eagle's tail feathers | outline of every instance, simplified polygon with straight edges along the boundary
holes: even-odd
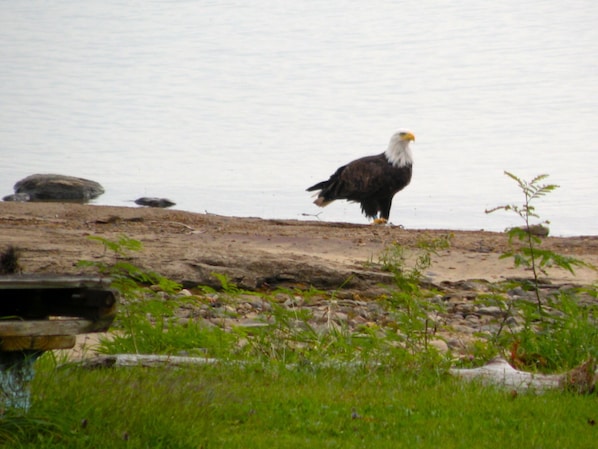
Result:
[[[314,205],[315,204],[320,207],[324,207],[330,204],[330,203],[335,200],[326,200],[324,197],[320,196],[314,201]]]
[[[306,189],[306,191],[310,191],[321,190],[327,186],[328,181],[322,181]]]

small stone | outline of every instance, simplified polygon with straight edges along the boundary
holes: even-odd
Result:
[[[332,314],[333,319],[339,322],[346,322],[348,318],[347,314],[342,312],[337,312]]]
[[[300,296],[296,296],[288,298],[287,299],[283,304],[286,307],[299,307],[303,305],[304,301],[302,297]]]
[[[450,338],[452,339],[448,339],[446,342],[449,348],[454,349],[463,349],[465,346],[464,342],[462,340],[455,338]]]
[[[433,340],[428,343],[431,347],[435,348],[438,352],[443,353],[443,354],[448,352],[449,350],[449,346],[444,340],[436,339],[434,340]]]
[[[9,195],[3,197],[3,201],[4,201],[25,202],[30,201],[31,197],[28,193],[17,193]]]
[[[266,301],[255,301],[251,303],[254,309],[257,310],[261,311],[268,312],[272,310],[272,306],[270,302]]]
[[[496,306],[488,306],[484,307],[480,307],[477,312],[482,315],[487,315],[495,317],[498,317],[503,315],[503,310],[500,308]]]
[[[163,291],[157,291],[156,294],[156,298],[160,299],[161,300],[166,301],[170,299],[169,294]]]
[[[521,297],[526,296],[526,294],[525,289],[524,291],[522,287],[517,287],[508,291],[508,295],[514,297]]]
[[[518,321],[515,317],[511,316],[505,320],[505,324],[509,325],[510,326],[514,326],[519,325]]]
[[[464,303],[458,306],[458,310],[466,315],[475,311],[476,310],[476,306],[474,304],[470,303]]]
[[[368,312],[374,315],[377,315],[384,314],[384,310],[380,304],[373,302],[367,305]]]
[[[357,316],[356,316],[351,319],[351,324],[356,326],[368,323],[368,320],[364,317],[360,315],[359,315]]]
[[[143,206],[158,208],[169,208],[177,204],[172,201],[165,198],[149,197],[142,197],[135,200],[135,204]]]
[[[454,331],[459,332],[465,334],[471,334],[475,332],[476,332],[476,330],[472,328],[470,324],[466,322],[462,324],[454,324],[452,327]]]
[[[433,304],[443,304],[443,296],[441,295],[435,295],[434,297],[430,299],[430,302]]]
[[[189,323],[191,320],[188,318],[180,317],[182,318],[177,318],[174,322],[177,326],[186,327],[187,327]]]

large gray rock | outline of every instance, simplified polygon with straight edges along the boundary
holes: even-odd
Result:
[[[19,181],[14,185],[15,195],[25,194],[29,195],[29,201],[80,201],[84,202],[97,197],[104,193],[104,188],[98,183],[94,181],[75,177],[52,174],[34,174]]]

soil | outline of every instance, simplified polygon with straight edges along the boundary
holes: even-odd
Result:
[[[107,256],[102,245],[87,237],[96,236],[112,240],[125,236],[142,242],[143,250],[130,254],[132,262],[188,285],[220,285],[213,273],[226,274],[230,280],[247,289],[291,283],[327,289],[352,288],[367,291],[389,276],[377,267],[382,251],[392,243],[397,243],[414,253],[419,241],[450,236],[450,248],[439,252],[433,259],[432,267],[424,274],[435,284],[476,279],[494,282],[512,278],[530,277],[530,272],[522,268],[514,268],[511,258],[500,259],[500,255],[510,248],[508,238],[504,233],[449,230],[409,230],[398,227],[305,221],[231,217],[152,208],[117,207],[58,203],[20,203],[0,202],[0,250],[11,244],[20,249],[22,271],[28,273],[80,273],[81,269],[75,266],[79,260],[96,260]],[[598,267],[598,236],[550,237],[544,239],[541,247],[568,256],[574,256]],[[587,268],[576,268],[575,275],[558,268],[548,270],[548,276],[553,283],[591,284],[598,279],[596,272]]]

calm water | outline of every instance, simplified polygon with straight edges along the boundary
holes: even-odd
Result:
[[[346,1],[113,1],[3,1],[0,13],[0,195],[10,194],[15,181],[35,172],[52,172],[91,178],[103,184],[107,191],[96,203],[128,206],[138,196],[171,197],[180,209],[229,215],[305,219],[318,212],[320,220],[365,223],[358,206],[340,202],[320,211],[304,188],[329,176],[340,165],[360,156],[382,152],[396,128],[411,128],[418,138],[413,148],[416,163],[412,185],[396,196],[390,221],[410,228],[501,229],[518,222],[504,214],[485,216],[484,209],[520,199],[516,186],[502,174],[505,169],[527,178],[545,172],[562,187],[537,204],[540,215],[551,219],[554,235],[598,234],[598,183],[595,178],[598,155],[598,5],[597,1],[511,0],[498,2]]]

